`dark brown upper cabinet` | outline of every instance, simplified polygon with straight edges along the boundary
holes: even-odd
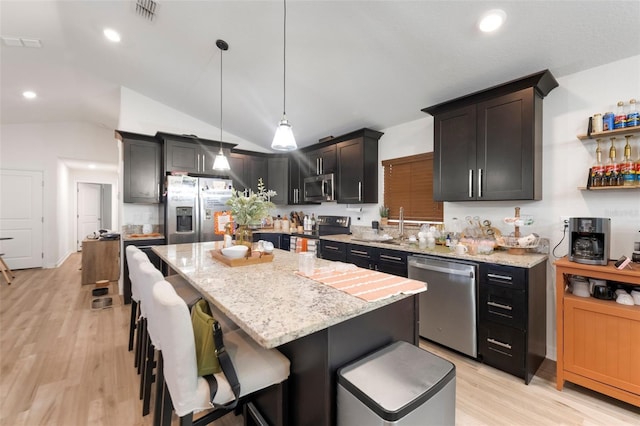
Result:
[[[162,147],[159,141],[152,136],[125,132],[116,130],[116,138],[123,142],[123,203],[157,204],[161,202],[161,169]]]
[[[542,196],[542,100],[558,83],[549,71],[547,70],[421,110],[434,116],[434,199],[438,201],[503,200],[540,200]]]
[[[336,188],[336,198],[338,203],[378,203],[378,171],[379,167],[378,160],[378,141],[383,133],[367,129],[363,129],[339,138],[336,144],[337,165]]]
[[[335,173],[337,160],[336,157],[336,145],[334,144],[306,152],[306,165],[307,169],[306,176],[314,176]]]
[[[164,167],[165,173],[178,172],[183,172],[195,175],[200,175],[226,177],[228,172],[221,172],[213,169],[215,156],[219,153],[221,146],[224,154],[228,157],[231,149],[236,145],[212,140],[205,139],[189,135],[179,135],[160,132],[156,132],[156,138],[162,141],[164,146]]]

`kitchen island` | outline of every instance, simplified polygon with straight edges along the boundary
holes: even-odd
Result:
[[[291,360],[288,413],[289,424],[302,425],[335,425],[336,413],[336,371],[344,365],[398,339],[418,345],[418,299],[416,295],[399,295],[374,302],[367,302],[338,290],[296,274],[298,263],[296,254],[275,249],[273,262],[241,267],[230,267],[212,258],[210,251],[222,247],[220,242],[153,246],[153,250],[171,268],[188,280],[203,296],[217,307],[263,347],[276,348]],[[276,417],[276,413],[269,413],[269,404],[258,402],[261,409],[267,416]],[[317,259],[317,266],[329,266],[333,262]]]

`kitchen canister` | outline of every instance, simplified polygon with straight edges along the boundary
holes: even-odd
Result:
[[[598,113],[597,113],[593,115],[592,124],[592,132],[598,133],[603,131],[603,121],[602,114]]]

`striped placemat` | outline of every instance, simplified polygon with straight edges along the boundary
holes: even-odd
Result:
[[[317,269],[312,275],[307,276],[307,277],[367,301],[375,301],[390,297],[399,294],[413,294],[425,291],[427,290],[427,284],[423,282],[368,269],[360,268],[354,265],[345,265],[338,268]]]

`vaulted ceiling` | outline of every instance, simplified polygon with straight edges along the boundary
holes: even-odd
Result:
[[[548,68],[557,78],[640,53],[640,1],[313,1],[291,0],[287,1],[286,111],[300,146],[309,145],[326,136],[337,135],[366,126],[377,130],[424,117],[421,108]],[[231,47],[223,56],[224,130],[268,149],[283,108],[283,1],[215,1],[159,0],[153,21],[136,13],[136,0],[100,1],[1,1],[0,6],[0,29],[3,40],[0,53],[1,123],[18,123],[85,120],[115,129],[119,111],[119,92],[121,85],[217,127],[220,121],[220,52],[215,45],[216,39],[224,39]],[[495,34],[480,33],[476,26],[481,13],[494,8],[502,8],[508,16],[504,26]],[[41,40],[41,47],[12,47],[5,42],[18,38]],[[101,33],[106,26],[121,32],[122,42],[110,44]],[[20,94],[27,88],[38,92],[38,98],[27,102]]]

